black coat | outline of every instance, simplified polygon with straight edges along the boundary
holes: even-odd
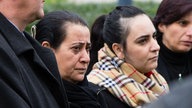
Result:
[[[63,81],[65,85],[68,97],[68,99],[70,104],[70,108],[129,108],[129,106],[122,102],[118,99],[112,95],[107,90],[96,85],[90,82],[89,82],[85,79],[84,81],[78,84],[73,84],[69,82],[63,80]]]
[[[48,49],[43,47],[36,41],[32,37],[25,33],[24,32],[25,36],[20,32],[0,13],[0,108],[68,108],[67,100],[64,87],[63,87],[61,79],[58,70],[56,62],[55,57],[52,51]]]

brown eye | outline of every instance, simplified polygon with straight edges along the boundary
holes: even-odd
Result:
[[[157,39],[157,32],[154,32],[152,37],[155,39]]]
[[[91,49],[91,45],[87,45],[86,49],[88,53]]]
[[[182,26],[186,26],[188,23],[188,21],[184,20],[180,20],[179,19],[178,24]]]
[[[137,43],[140,43],[138,44],[143,45],[147,43],[149,39],[147,38],[149,37],[143,37],[139,39],[138,38]]]
[[[73,52],[79,52],[81,49],[82,48],[78,46],[74,46],[72,49],[75,51]]]

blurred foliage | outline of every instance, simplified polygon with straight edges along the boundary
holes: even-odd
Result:
[[[80,5],[76,4],[67,3],[63,4],[59,4],[54,8],[55,9],[49,7],[44,10],[48,10],[48,12],[52,11],[56,10],[54,9],[58,10],[66,10],[77,13],[78,14],[87,21],[88,24],[91,25],[94,19],[100,15],[108,13],[110,11],[114,8],[116,4],[115,3],[105,4],[82,4]],[[56,7],[60,7],[62,8],[58,8],[56,9]]]
[[[45,0],[45,4],[51,5],[55,5],[65,2],[67,2],[67,0]]]
[[[50,12],[58,10],[66,10],[77,13],[78,14],[87,21],[87,22],[90,28],[92,24],[95,19],[99,16],[103,14],[107,14],[108,13],[112,10],[114,9],[117,4],[118,3],[103,3],[95,4],[97,3],[81,4],[76,4],[67,2],[67,0],[46,0],[44,9],[46,15],[49,11]],[[151,2],[133,2],[132,6],[133,5],[143,10],[150,16],[153,18],[157,9],[157,8],[159,4],[149,1]],[[26,32],[27,31],[29,32],[32,25],[33,25],[38,21],[35,21],[26,28]]]
[[[154,17],[159,5],[160,4],[152,1],[148,1],[150,2],[134,2],[133,5],[143,10],[144,11],[152,18]]]

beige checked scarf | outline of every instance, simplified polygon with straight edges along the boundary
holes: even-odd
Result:
[[[93,69],[88,76],[87,75],[89,81],[102,87],[104,87],[108,89],[112,94],[127,104],[132,107],[139,107],[146,103],[150,103],[151,101],[155,100],[160,96],[167,93],[169,90],[168,86],[166,82],[163,77],[154,70],[146,74],[148,74],[149,75],[144,75],[136,70],[134,67],[120,59],[116,57],[114,53],[108,48],[106,44],[105,44],[104,48],[102,48],[99,52],[99,62],[98,62],[94,65]]]

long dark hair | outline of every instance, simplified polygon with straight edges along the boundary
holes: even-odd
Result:
[[[103,31],[104,35],[103,36],[104,40],[111,50],[113,51],[112,49],[112,45],[113,43],[117,43],[122,44],[122,45],[125,50],[126,46],[126,39],[130,32],[130,24],[124,24],[123,19],[128,19],[136,16],[141,14],[145,14],[144,11],[143,11],[136,7],[132,6],[118,6],[111,12],[109,14],[106,18],[106,20],[104,24],[104,28]],[[126,21],[126,23],[130,23],[128,22]]]
[[[90,51],[90,62],[88,67],[87,72],[86,74],[90,74],[89,73],[92,69],[93,65],[98,61],[98,51],[104,46],[103,33],[104,22],[106,17],[106,15],[100,15],[100,16],[96,18],[92,25],[91,30],[91,41],[92,47]]]

